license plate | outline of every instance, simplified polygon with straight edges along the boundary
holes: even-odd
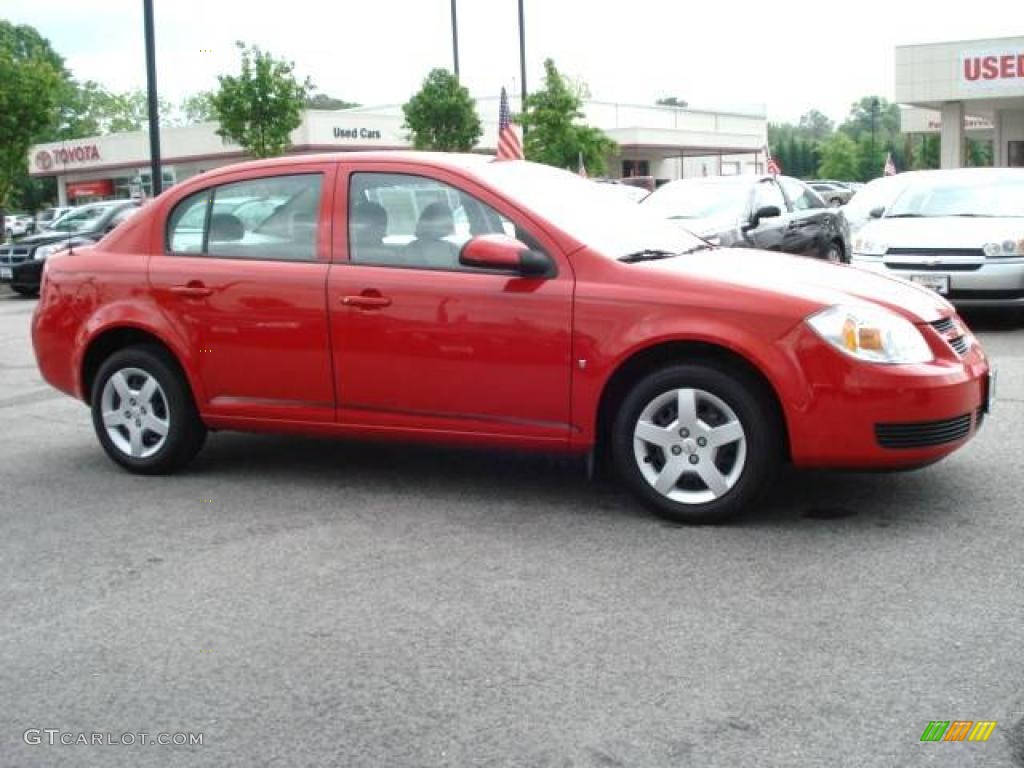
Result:
[[[997,372],[995,369],[990,369],[987,386],[985,409],[986,414],[991,413],[995,402],[996,394]]]
[[[939,274],[912,274],[909,281],[930,289],[942,295],[948,294],[950,286],[950,279],[949,275]]]
[[[0,268],[0,280],[12,280],[12,268]]]

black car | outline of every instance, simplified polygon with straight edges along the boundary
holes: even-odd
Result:
[[[850,259],[849,233],[843,218],[806,184],[792,177],[759,175],[738,175],[676,180],[660,187],[640,203],[666,218],[678,222],[687,229],[714,244],[729,247],[745,247],[780,251],[846,263]]]
[[[71,210],[43,232],[20,240],[16,243],[0,246],[0,283],[10,284],[13,290],[22,295],[38,295],[43,264],[49,255],[69,247],[92,244],[112,230],[122,221],[135,213],[139,206],[138,201],[120,200],[81,206]]]

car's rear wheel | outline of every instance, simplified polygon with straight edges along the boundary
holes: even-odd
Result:
[[[782,451],[777,417],[753,378],[724,367],[695,364],[668,367],[651,373],[636,384],[623,401],[612,428],[613,456],[617,469],[633,490],[662,516],[688,523],[718,523],[740,514],[762,492],[780,460]]]
[[[192,460],[205,442],[206,429],[198,415],[187,382],[161,349],[148,346],[135,346],[116,351],[100,366],[92,387],[92,416],[97,437],[109,457],[130,471],[145,474],[158,474],[174,471]]]

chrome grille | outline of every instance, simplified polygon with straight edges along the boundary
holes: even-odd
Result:
[[[0,249],[0,264],[7,265],[19,264],[27,260],[30,248],[24,247],[5,247]]]
[[[922,248],[906,247],[900,248],[888,248],[887,255],[906,255],[923,256],[946,257],[969,257],[973,256],[984,257],[984,251],[980,248]]]
[[[960,333],[960,330],[952,317],[947,317],[931,323],[930,324],[957,353],[961,356],[965,355],[968,351],[970,346],[966,336]]]

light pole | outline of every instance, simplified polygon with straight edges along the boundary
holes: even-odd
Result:
[[[147,76],[149,131],[151,162],[151,193],[153,197],[159,195],[162,190],[162,178],[160,148],[159,115],[157,92],[153,8],[152,0],[143,0],[144,10],[144,24]]]
[[[458,37],[457,16],[457,0],[451,0],[451,19],[452,35],[453,53],[454,75],[458,81],[460,72],[459,63]]]

